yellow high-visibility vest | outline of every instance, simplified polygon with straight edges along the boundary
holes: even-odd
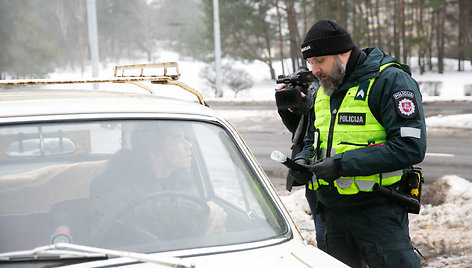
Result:
[[[348,151],[378,144],[383,144],[386,140],[386,132],[382,125],[379,123],[370,110],[368,104],[368,96],[375,79],[374,77],[348,89],[346,94],[338,110],[330,111],[330,97],[324,93],[322,87],[318,90],[314,104],[315,119],[314,126],[319,132],[319,141],[318,148],[321,158],[330,157]],[[334,185],[340,194],[347,195],[357,194],[359,191],[370,192],[375,183],[387,186],[398,182],[401,178],[402,174],[402,170],[391,172],[367,176],[345,177],[341,177],[334,181]],[[329,185],[326,181],[319,179],[308,186],[315,190],[322,185]],[[396,63],[391,63],[381,66],[380,71],[391,65]],[[315,149],[317,146],[317,141],[315,140]]]

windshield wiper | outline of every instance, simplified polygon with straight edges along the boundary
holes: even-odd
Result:
[[[35,248],[31,250],[9,252],[0,254],[0,262],[5,262],[17,260],[38,259],[45,257],[56,257],[60,259],[75,258],[106,258],[110,256],[114,256],[131,258],[141,262],[160,264],[168,267],[185,268],[196,268],[193,264],[187,262],[181,259],[173,257],[153,256],[148,254],[132,252],[113,250],[80,245],[68,243],[59,243]]]

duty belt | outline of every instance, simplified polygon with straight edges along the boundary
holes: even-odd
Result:
[[[338,178],[336,181],[339,188],[344,188],[342,189],[350,188],[353,182],[355,182],[358,188],[363,191],[371,191],[376,181],[370,180],[355,179],[357,180],[352,179],[342,178]],[[381,177],[383,178],[387,178],[397,176],[402,174],[403,172],[402,170],[398,170],[396,171],[385,173],[381,173]]]

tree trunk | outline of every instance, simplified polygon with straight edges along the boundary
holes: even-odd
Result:
[[[433,69],[432,57],[433,49],[433,42],[435,34],[435,30],[436,19],[436,15],[435,11],[432,11],[430,15],[431,15],[430,34],[431,32],[430,37],[428,40],[428,66],[430,71],[434,70]]]
[[[465,49],[465,36],[467,32],[466,29],[466,5],[465,0],[459,0],[458,4],[459,12],[459,23],[458,44],[458,71],[464,71]]]
[[[346,14],[348,9],[347,9],[346,5],[347,5],[346,1],[342,0],[337,0],[336,5],[337,10],[336,15],[336,21],[341,25],[345,27],[347,27],[348,22],[347,19],[348,15]]]
[[[323,1],[313,1],[314,3],[314,9],[313,13],[314,17],[313,16],[314,21],[316,21],[321,18],[325,11],[324,10],[324,6],[322,2]]]
[[[376,27],[376,38],[377,38],[376,42],[378,47],[383,48],[383,41],[381,27],[382,29],[382,23],[380,20],[379,1],[380,0],[376,0],[375,3],[375,9]]]
[[[366,27],[367,46],[372,46],[372,33],[370,29],[370,24],[369,20],[370,16],[369,7],[370,5],[369,0],[365,0],[363,4],[364,10],[365,11],[361,13],[364,14],[365,25]]]
[[[407,58],[408,52],[407,53],[408,47],[407,49],[406,31],[407,33],[406,24],[405,4],[404,0],[398,0],[400,1],[399,6],[400,4],[400,18],[401,38],[401,43],[402,59],[403,63],[406,63],[407,62]]]
[[[276,80],[275,70],[274,70],[272,61],[270,60],[265,63],[267,63],[270,70],[271,80]]]
[[[438,73],[443,73],[444,71],[444,54],[445,34],[444,35],[445,27],[445,20],[446,16],[447,2],[445,1],[438,10],[438,24],[437,37],[438,59]]]
[[[308,11],[309,9],[307,0],[303,0],[301,4],[301,6],[303,17],[303,23],[302,34],[303,34],[302,38],[297,30],[297,37],[299,41],[300,39],[300,45],[309,29],[308,27],[311,27],[308,22]],[[301,66],[305,66],[306,68],[306,61],[304,61],[300,50],[299,54],[300,56],[301,62]]]
[[[267,23],[263,23],[262,26],[262,36],[268,56],[266,60],[270,70],[271,79],[274,80],[276,79],[275,75],[275,71],[273,67],[272,60],[272,51],[271,47],[272,47],[271,43],[273,34],[270,32],[269,27]],[[257,6],[257,10],[260,18],[265,18],[266,16],[266,11],[260,4]]]
[[[423,4],[424,0],[420,0],[415,14],[416,20],[417,21],[416,30],[417,37],[421,40],[419,44],[418,45],[418,64],[420,72],[421,75],[425,72],[424,57],[425,57],[424,53],[425,49],[423,47],[423,42],[425,39],[426,33],[425,35],[424,28],[425,28],[423,24]]]
[[[308,18],[308,10],[307,12],[308,6],[307,0],[303,0],[301,4],[303,19],[303,24],[302,33],[307,33],[309,25]]]
[[[397,15],[399,11],[399,7],[398,0],[394,0],[394,9],[395,11],[393,15],[393,32],[394,52],[394,57],[398,59],[400,58],[400,45],[401,47],[400,40],[400,35],[398,31],[399,23],[399,18]]]
[[[296,15],[294,4],[293,2],[289,1],[285,1],[286,5],[287,20],[289,32],[290,51],[290,55],[292,62],[292,72],[293,72],[297,69],[299,65],[299,61],[301,52],[299,46],[297,38],[298,34],[298,30],[297,26]]]
[[[285,60],[284,51],[284,41],[282,31],[282,16],[280,12],[279,4],[279,0],[275,0],[275,4],[277,16],[278,30],[279,45],[281,66],[283,76],[284,74],[285,76],[284,58]]]
[[[390,30],[393,29],[394,21],[394,17],[393,17],[395,12],[394,8],[394,4],[390,1],[386,1],[388,2],[384,4],[386,5],[387,18],[385,22],[386,35],[385,38],[386,39],[385,44],[385,50],[388,54],[393,55],[395,54],[393,52],[394,48],[394,34],[395,33]]]
[[[364,6],[365,4],[365,21],[367,28],[367,45],[369,46],[373,46],[375,43],[374,31],[373,30],[374,23],[372,20],[373,15],[372,14],[372,5],[371,5],[369,0],[366,0]]]

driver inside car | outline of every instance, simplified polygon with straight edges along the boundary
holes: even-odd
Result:
[[[91,198],[97,212],[94,227],[101,236],[101,241],[110,240],[112,236],[119,235],[122,240],[135,239],[137,235],[146,236],[151,239],[165,240],[166,236],[175,238],[175,233],[179,233],[182,237],[220,233],[225,231],[225,223],[227,215],[223,208],[211,200],[203,199],[202,186],[197,180],[196,172],[192,167],[192,143],[185,137],[183,129],[175,124],[164,122],[147,123],[135,123],[130,139],[130,145],[116,153],[110,160],[102,175],[95,179],[91,186]],[[133,229],[122,230],[125,224]],[[125,238],[128,233],[130,238]]]

